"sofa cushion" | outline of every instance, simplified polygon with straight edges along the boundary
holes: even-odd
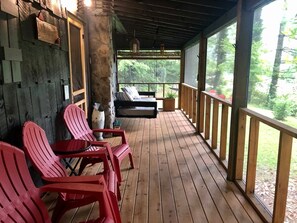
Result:
[[[135,99],[140,98],[140,96],[135,86],[127,86],[123,88],[122,87],[123,92],[125,92],[133,99],[131,100]]]
[[[121,116],[127,116],[131,117],[136,116],[134,117],[149,116],[154,116],[155,114],[155,108],[153,107],[126,107],[124,108],[118,108],[117,113]]]
[[[126,92],[116,92],[116,99],[122,101],[133,101],[133,98],[129,97]]]

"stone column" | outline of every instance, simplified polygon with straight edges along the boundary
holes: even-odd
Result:
[[[89,32],[89,51],[91,59],[91,64],[90,69],[91,75],[91,82],[92,102],[97,102],[101,104],[105,112],[105,128],[113,128],[114,115],[113,90],[113,69],[112,71],[113,63],[113,58],[112,29],[112,20],[113,0],[92,0],[92,4],[89,8],[85,8],[85,16],[87,20]]]

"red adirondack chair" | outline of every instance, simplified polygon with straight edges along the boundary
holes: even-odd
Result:
[[[126,139],[125,130],[105,129],[95,129],[91,130],[86,120],[84,111],[74,104],[70,104],[65,108],[63,116],[65,122],[68,129],[72,135],[76,139],[82,139],[92,141],[96,141],[96,137],[92,134],[96,132],[111,133],[118,135],[122,137],[122,144],[110,147],[112,151],[114,158],[114,168],[120,183],[122,180],[120,170],[120,165],[123,159],[128,155],[129,155],[130,162],[131,168],[134,168],[132,153],[131,149]],[[90,163],[101,162],[97,159],[93,159],[85,158],[81,161],[80,172]],[[97,142],[99,146],[103,142]]]
[[[110,196],[103,176],[101,175],[96,176],[92,184],[80,183],[73,183],[68,177],[60,178],[63,183],[55,184],[49,184],[36,189],[29,172],[25,157],[24,152],[17,148],[9,144],[0,141],[0,167],[1,171],[0,178],[0,222],[10,223],[15,222],[27,222],[50,223],[51,221],[47,209],[45,205],[40,197],[42,193],[49,191],[54,192],[60,192],[62,196],[58,199],[56,209],[62,207],[60,206],[72,207],[73,198],[76,196],[81,198],[84,196],[90,198],[94,201],[99,201],[99,210],[100,216],[97,220],[91,222],[103,222],[107,223],[112,222],[121,222],[117,202],[114,202]]]
[[[40,174],[43,180],[48,183],[56,183],[61,182],[61,177],[63,178],[68,177],[73,182],[89,182],[87,183],[97,182],[98,176],[76,176],[72,177],[67,175],[66,168],[61,164],[60,160],[65,158],[84,157],[95,157],[104,161],[104,172],[101,174],[104,176],[111,198],[116,201],[120,199],[120,194],[118,181],[115,172],[109,169],[107,155],[105,152],[97,151],[87,151],[79,153],[62,155],[56,156],[50,146],[45,133],[43,129],[35,123],[31,121],[27,121],[23,127],[23,140],[24,150],[26,154],[30,159],[33,165]],[[54,222],[58,222],[64,212],[71,208],[81,206],[90,203],[94,201],[94,197],[90,196],[83,196],[75,198],[71,195],[66,194],[61,194],[60,199],[66,201],[73,198],[71,205],[64,206],[62,202],[58,203],[52,218]]]

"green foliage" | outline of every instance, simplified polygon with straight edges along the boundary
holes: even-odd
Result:
[[[233,87],[233,76],[234,62],[235,50],[234,46],[235,42],[236,22],[228,27],[222,30],[208,39],[207,59],[207,63],[206,90],[215,89],[218,94],[231,95]]]
[[[253,97],[251,97],[250,103],[257,105],[257,106],[266,107],[266,104],[267,94],[263,92],[259,91],[255,89],[253,92]]]
[[[290,114],[290,104],[288,100],[287,101],[288,97],[287,96],[283,96],[281,97],[275,98],[273,101],[273,114],[275,119],[280,120],[285,120],[287,116],[291,115]]]
[[[165,82],[178,83],[180,76],[180,61],[178,60],[130,60],[126,60],[122,59],[124,60],[119,60],[118,71],[119,83],[142,83]]]
[[[297,115],[297,105],[295,101],[291,101],[289,102],[290,110],[290,115],[296,117]]]
[[[165,97],[166,98],[171,99],[175,99],[177,96],[177,94],[173,92],[168,92]]]

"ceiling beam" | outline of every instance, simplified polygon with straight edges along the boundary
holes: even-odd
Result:
[[[154,14],[159,15],[168,16],[166,15],[173,16],[179,16],[183,18],[194,19],[198,20],[202,22],[205,21],[207,22],[215,18],[216,18],[216,16],[208,15],[203,15],[197,12],[185,12],[178,10],[161,7],[146,6],[146,5],[134,3],[128,3],[127,0],[124,0],[120,1],[116,1],[114,7],[115,11],[117,11],[128,12],[132,10],[140,11],[150,13],[156,13]]]
[[[119,3],[121,2],[126,4],[126,6],[133,4],[133,3],[137,5],[142,5],[146,7],[153,7],[154,12],[155,11],[164,11],[164,9],[168,10],[172,10],[176,12],[189,12],[203,15],[212,16],[216,16],[225,12],[227,10],[219,9],[209,8],[201,6],[197,6],[189,4],[186,3],[186,1],[181,3],[179,2],[175,2],[160,0],[144,0],[140,1],[136,4],[135,1],[129,0],[116,0],[114,3],[115,6],[120,4]]]
[[[234,7],[235,3],[233,2],[220,1],[210,0],[187,0],[186,3],[189,4],[200,6],[202,6],[210,8],[214,8],[228,10],[233,7]],[[171,0],[169,1],[176,2],[185,3],[185,1],[183,0]]]
[[[129,8],[120,8],[117,6],[115,6],[115,13],[118,15],[120,13],[125,15],[130,14],[136,17],[136,18],[140,18],[144,17],[151,18],[154,20],[160,20],[164,19],[174,21],[176,22],[193,23],[197,25],[205,26],[206,25],[211,21],[209,17],[208,20],[201,20],[195,16],[193,17],[186,17],[179,15],[171,15],[158,12],[155,12],[151,10],[144,10],[146,9],[137,10]]]

